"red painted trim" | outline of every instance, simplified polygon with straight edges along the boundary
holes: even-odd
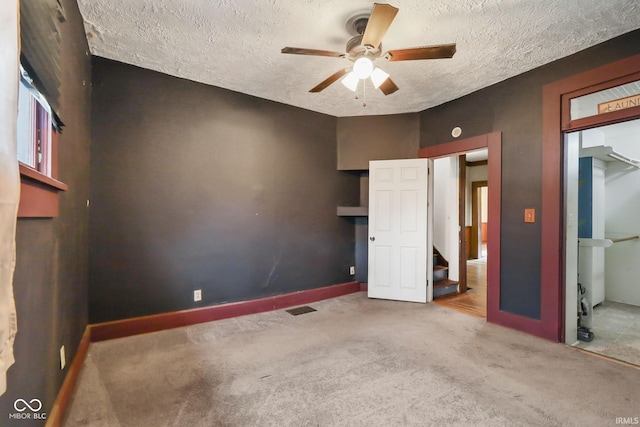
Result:
[[[492,322],[496,324],[533,335],[542,338],[547,338],[544,334],[544,328],[541,320],[534,319],[503,311],[500,311],[498,316],[496,316]]]
[[[67,185],[43,174],[19,162],[20,182],[20,199],[18,209],[18,217],[23,218],[27,217],[48,218],[57,217],[59,212],[59,199],[58,195],[59,191],[65,191],[69,188]]]
[[[360,292],[361,284],[357,282],[349,282],[341,284],[308,290],[265,298],[201,308],[127,319],[91,325],[91,341],[94,342],[152,332],[195,324],[252,314],[276,310],[288,307],[305,304],[352,293]]]
[[[561,267],[560,263],[562,247],[561,239],[563,226],[562,202],[559,190],[562,184],[561,167],[561,144],[562,137],[560,129],[561,97],[557,90],[550,86],[544,86],[543,91],[543,133],[542,156],[543,160],[541,181],[542,187],[541,214],[541,287],[541,327],[547,331],[544,338],[554,341],[560,341],[560,326],[562,309],[560,299]],[[555,140],[553,144],[548,143]]]
[[[59,213],[59,202],[58,191],[32,180],[21,178],[20,187],[20,199],[18,209],[18,218],[50,218],[57,217]]]
[[[52,178],[58,178],[58,133],[52,126],[50,130],[51,132],[51,145],[49,154],[51,162],[51,169],[50,173]]]
[[[60,427],[76,385],[77,381],[82,369],[89,347],[91,340],[91,329],[87,327],[83,335],[73,360],[70,366],[64,381],[58,393],[52,408],[49,412],[47,419],[46,427]]]
[[[38,171],[30,167],[19,162],[19,171],[21,176],[37,182],[45,186],[51,187],[52,190],[67,191],[68,189],[68,185],[53,178],[45,175]]]
[[[448,156],[452,154],[463,154],[466,152],[481,148],[488,147],[488,136],[493,134],[486,134],[480,136],[472,137],[465,139],[423,148],[419,150],[418,155],[419,158],[428,158],[435,159],[435,158]]]
[[[632,120],[640,116],[640,106],[616,111],[583,118],[563,123],[563,130],[569,132],[587,129],[597,126],[605,126],[611,124],[618,123],[622,121]]]
[[[601,83],[592,84],[578,82],[577,83],[581,88],[567,93],[566,92],[562,94],[562,123],[566,124],[571,122],[570,111],[570,103],[571,99],[601,91],[632,82],[640,80],[640,72],[635,72],[616,78],[611,78],[606,72],[595,78]],[[589,79],[593,79],[593,73],[590,77],[586,77]],[[580,79],[579,75],[574,77]]]
[[[363,292],[368,292],[368,283],[360,283],[360,291]]]
[[[505,312],[500,311],[501,275],[501,206],[502,160],[501,151],[502,138],[501,133],[493,133],[488,135],[488,198],[488,217],[487,260],[487,322],[512,325],[505,316]]]
[[[594,87],[601,88],[603,83],[615,81],[640,72],[640,54],[547,85],[543,87],[542,200],[541,225],[542,229],[541,246],[541,291],[542,303],[540,336],[552,340],[561,342],[565,340],[564,333],[565,315],[564,311],[565,287],[564,275],[565,254],[563,245],[564,233],[563,177],[564,161],[563,157],[564,147],[562,128],[568,128],[570,120],[568,109],[571,99],[565,95],[587,93]],[[600,115],[600,120],[589,121],[589,128],[611,123],[612,113]],[[630,119],[626,114],[615,118],[614,122]],[[566,108],[563,109],[563,95]]]

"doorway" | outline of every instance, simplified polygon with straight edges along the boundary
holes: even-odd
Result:
[[[472,260],[486,258],[487,246],[488,212],[488,181],[471,181],[471,225],[469,230],[468,255],[468,259]]]
[[[543,160],[541,221],[542,225],[541,244],[541,295],[542,309],[540,319],[536,324],[530,324],[530,332],[548,339],[569,344],[574,343],[576,334],[577,286],[571,286],[568,282],[574,276],[570,270],[572,263],[566,263],[571,256],[570,250],[578,250],[570,245],[566,245],[567,231],[565,174],[567,165],[566,160],[564,137],[578,131],[640,118],[640,106],[627,105],[627,108],[599,111],[598,105],[607,99],[600,100],[595,105],[595,111],[580,117],[572,117],[572,105],[576,99],[583,97],[596,97],[604,91],[640,81],[640,55],[636,55],[543,86],[543,127],[542,156]]]
[[[487,217],[490,225],[487,230],[487,252],[483,268],[480,274],[485,277],[486,289],[486,294],[482,299],[487,307],[481,317],[486,317],[488,322],[501,324],[507,326],[512,325],[517,326],[518,319],[514,318],[511,314],[500,309],[500,224],[501,211],[500,207],[501,189],[501,132],[494,133],[424,148],[420,150],[419,156],[434,159],[465,155],[479,149],[487,148],[487,175],[485,179],[492,192],[487,192]],[[466,232],[466,227],[461,227],[462,233]],[[466,245],[463,249],[466,260]],[[471,198],[471,190],[467,196]],[[469,222],[472,215],[469,213]],[[467,240],[460,237],[461,241]],[[470,273],[470,269],[464,268]],[[463,295],[471,295],[470,292]],[[474,179],[469,176],[469,180]]]
[[[434,186],[440,190],[440,198],[434,190],[434,230],[452,237],[453,241],[447,245],[446,239],[438,238],[438,233],[434,231],[434,249],[441,253],[449,261],[450,277],[459,282],[457,289],[453,288],[451,292],[433,300],[439,305],[479,317],[487,318],[487,289],[488,205],[488,149],[484,148],[461,154],[455,154],[434,160]],[[452,173],[439,173],[439,165],[451,169]],[[452,254],[452,247],[458,252]],[[447,176],[451,182],[445,183]],[[440,219],[436,216],[440,212]]]
[[[640,145],[636,142],[640,133],[640,118],[607,126],[600,126],[565,134],[566,180],[566,274],[567,298],[575,296],[575,318],[567,320],[567,330],[571,332],[566,342],[582,349],[640,366],[640,342],[638,334],[640,327],[640,286],[636,283],[640,270],[636,260],[640,258],[640,218],[636,215],[640,210],[640,159]]]

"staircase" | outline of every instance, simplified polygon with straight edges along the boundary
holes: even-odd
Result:
[[[448,275],[448,261],[439,253],[435,247],[433,249],[433,299],[448,295],[458,293],[458,282],[456,281],[449,280]]]

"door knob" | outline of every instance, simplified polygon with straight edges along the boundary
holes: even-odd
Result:
[[[369,238],[371,242],[372,240],[372,242],[375,241],[375,237],[373,236]]]

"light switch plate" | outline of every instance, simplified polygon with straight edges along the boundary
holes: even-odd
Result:
[[[527,223],[535,223],[535,209],[533,208],[526,208],[524,211],[524,222]]]

